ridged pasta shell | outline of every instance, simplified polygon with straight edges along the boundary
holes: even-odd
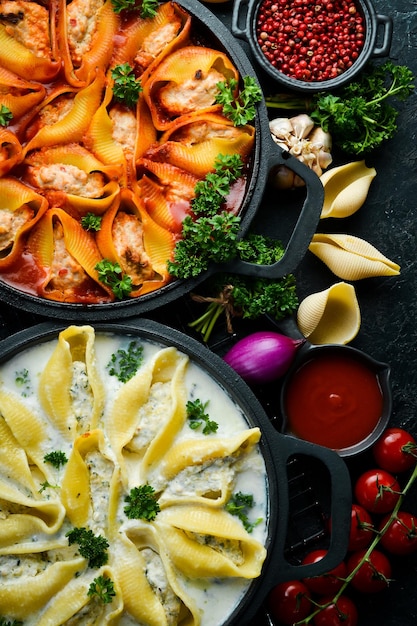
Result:
[[[157,224],[147,213],[140,198],[136,196],[128,189],[122,189],[121,193],[114,202],[112,207],[107,211],[102,221],[101,227],[96,236],[97,245],[103,257],[120,264],[123,271],[132,278],[133,289],[129,296],[135,297],[156,289],[167,283],[170,278],[167,269],[167,261],[171,258],[175,244],[174,236],[166,229]]]
[[[297,324],[302,334],[313,344],[347,344],[356,336],[360,328],[361,318],[360,310],[354,286],[344,282],[339,282],[324,290],[307,296],[300,304],[297,313]]]
[[[16,179],[12,178],[0,178],[0,220],[3,226],[0,241],[0,269],[10,267],[23,251],[25,244],[27,232],[42,218],[48,207],[46,199]]]
[[[68,29],[72,19],[73,11],[77,22],[77,12],[83,12],[83,5],[76,0],[69,2],[65,0],[59,0],[59,17],[57,29],[57,34],[62,46],[62,52],[65,77],[69,84],[77,87],[86,85],[93,80],[97,69],[106,67],[109,63],[113,53],[114,42],[119,26],[119,18],[114,11],[111,0],[106,0],[90,19],[95,20],[95,24],[91,31],[90,45],[88,50],[83,50],[78,59],[69,43]]]
[[[238,72],[228,57],[219,51],[197,46],[186,46],[174,52],[157,65],[155,70],[143,85],[143,96],[146,100],[150,110],[155,127],[159,130],[167,130],[177,117],[197,111],[218,111],[222,108],[215,102],[217,91],[216,83],[231,79],[238,80]]]
[[[391,276],[400,274],[400,266],[386,257],[373,246],[363,239],[347,234],[321,234],[315,233],[308,249],[324,262],[335,275],[342,279],[351,281],[380,276]]]
[[[6,106],[11,112],[13,116],[13,123],[26,113],[38,105],[45,98],[45,90],[44,86],[38,83],[33,83],[23,79],[7,69],[0,66],[0,106]]]
[[[51,45],[50,51],[50,56],[38,56],[28,48],[12,36],[4,25],[0,23],[0,65],[21,77],[31,76],[31,80],[42,83],[47,83],[53,80],[57,75],[61,68],[61,63],[60,59],[54,57],[53,42]],[[55,2],[50,2],[51,7],[49,20],[52,27],[55,21]]]
[[[145,207],[151,218],[162,227],[175,233],[180,234],[184,217],[191,213],[191,201],[195,196],[195,187],[200,178],[194,174],[167,163],[157,162],[144,158],[138,162],[138,188]]]
[[[330,217],[335,218],[342,218],[347,217],[355,213],[362,206],[366,199],[372,181],[376,174],[375,168],[368,168],[364,161],[356,161],[339,166],[326,171],[320,178],[324,188],[324,201],[321,215],[321,219]]]
[[[23,160],[23,150],[19,141],[14,133],[6,129],[0,127],[0,176],[4,176],[6,174],[17,164]]]
[[[229,120],[219,114],[211,113],[204,114],[193,114],[182,116],[175,121],[169,130],[162,135],[158,144],[152,147],[145,156],[151,159],[166,162],[191,172],[197,176],[202,177],[215,168],[215,161],[219,154],[229,155],[238,154],[244,159],[251,152],[254,143],[255,131],[254,127],[249,125],[237,127]]]
[[[67,144],[81,141],[89,125],[93,112],[99,107],[102,97],[105,81],[105,76],[103,71],[98,71],[94,80],[91,84],[77,92],[74,97],[72,106],[69,112],[61,119],[54,123],[42,126],[40,129],[25,147],[25,153],[37,149],[58,144]]]
[[[93,235],[82,228],[79,222],[63,210],[56,208],[48,210],[32,230],[28,239],[28,250],[32,255],[37,265],[44,270],[45,277],[42,283],[38,288],[38,292],[45,298],[59,301],[72,302],[80,301],[77,291],[82,284],[87,295],[85,302],[105,302],[114,300],[114,295],[111,289],[100,282],[98,274],[95,268],[97,263],[101,261],[102,257],[95,242]],[[67,274],[71,278],[68,285],[66,280]],[[58,247],[57,238],[61,242]],[[54,257],[55,249],[58,256]]]
[[[111,67],[127,61],[135,70],[135,75],[140,76],[146,71],[150,73],[156,64],[187,40],[191,24],[191,16],[178,5],[170,2],[166,2],[158,6],[155,16],[151,20],[138,17],[135,12],[123,23],[123,37],[116,40],[113,56],[110,65]]]

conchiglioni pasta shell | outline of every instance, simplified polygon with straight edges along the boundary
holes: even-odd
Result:
[[[344,234],[317,234],[313,238],[308,249],[324,262],[335,275],[342,279],[351,281],[380,276],[391,276],[398,275],[400,271],[400,266],[386,257],[373,246],[366,241],[355,236]]]
[[[89,277],[99,286],[102,296],[96,298],[100,301],[114,300],[114,294],[110,288],[100,282],[96,266],[102,259],[92,234],[83,229],[79,222],[63,210],[56,208],[48,209],[41,219],[32,230],[28,239],[28,249],[32,254],[37,265],[44,270],[46,275],[42,285],[38,288],[41,295],[48,299],[71,301],[71,297],[58,290],[47,288],[50,281],[50,271],[54,250],[54,243],[53,226],[54,220],[60,220],[63,229],[65,244],[67,250],[81,266]]]
[[[191,202],[195,195],[195,187],[201,178],[172,164],[154,161],[144,158],[138,162],[138,170],[140,178],[138,182],[138,188],[147,212],[154,221],[162,227],[175,233],[181,233],[182,223],[185,216],[191,213]]]
[[[0,176],[3,176],[9,172],[14,166],[22,161],[24,159],[22,146],[14,133],[6,129],[0,127]]]
[[[81,141],[91,121],[91,117],[101,103],[105,81],[105,76],[103,71],[98,71],[93,82],[84,88],[75,93],[72,108],[63,118],[52,124],[48,124],[43,126],[28,143],[25,148],[26,153],[32,150],[59,144],[67,144]]]
[[[53,80],[57,75],[61,68],[61,64],[60,60],[52,60],[45,57],[38,57],[30,50],[8,33],[6,27],[0,23],[0,65],[5,68],[23,78],[30,76],[31,80],[42,83],[47,83]]]
[[[215,168],[215,161],[219,154],[228,155],[239,154],[243,159],[251,152],[254,143],[255,131],[254,127],[249,125],[237,127],[222,115],[214,113],[183,115],[175,121],[169,130],[162,135],[158,145],[151,149],[146,156],[155,160],[160,160],[189,171],[198,176],[203,177]]]
[[[48,207],[48,204],[45,198],[16,179],[12,178],[0,178],[0,216],[2,211],[13,212],[26,208],[33,210],[33,218],[29,219],[18,228],[14,236],[13,242],[10,248],[0,259],[0,269],[9,267],[18,257],[22,252],[25,246],[26,234],[32,229],[45,213]]]
[[[194,79],[197,74],[204,79],[212,68],[217,71],[225,81],[231,79],[238,80],[238,72],[228,57],[222,52],[198,46],[186,46],[174,52],[157,65],[155,70],[146,81],[143,86],[143,96],[146,100],[150,110],[155,127],[159,130],[166,130],[179,115],[191,113],[198,110],[202,112],[209,111],[218,111],[222,108],[215,103],[215,97],[209,106],[197,107],[193,111],[185,109],[180,111],[164,111],[161,105],[160,90],[171,84],[181,89],[181,86]]]
[[[170,2],[166,2],[158,6],[155,16],[151,19],[139,18],[136,13],[123,24],[123,38],[120,45],[116,44],[110,64],[112,68],[118,64],[127,62],[136,69],[140,77],[145,70],[150,73],[157,63],[186,41],[189,35],[191,23],[191,16],[178,5]],[[177,33],[160,48],[156,46],[156,53],[152,53],[147,49],[145,55],[141,55],[144,44],[148,41],[158,37],[160,32],[166,31],[167,26],[178,23]]]
[[[366,199],[372,181],[376,175],[376,168],[368,168],[364,161],[356,161],[333,168],[325,172],[320,178],[324,188],[324,201],[321,216],[321,218],[342,218],[350,216],[360,209]]]
[[[97,22],[96,28],[92,35],[90,48],[84,52],[81,64],[78,66],[73,60],[68,42],[67,28],[68,12],[68,5],[66,0],[59,0],[59,17],[57,29],[57,33],[62,49],[63,62],[65,77],[69,84],[77,87],[86,85],[92,81],[98,68],[104,69],[109,63],[113,53],[114,42],[119,27],[120,17],[114,12],[111,0],[106,0],[103,5],[97,12],[96,16]]]
[[[13,123],[26,113],[38,105],[45,98],[45,89],[43,85],[25,80],[15,74],[0,66],[0,106],[4,106],[8,108],[13,116]]]
[[[302,334],[313,344],[347,344],[356,336],[360,328],[361,318],[359,305],[353,285],[343,282],[339,282],[325,290],[308,295],[300,304],[297,313],[297,323]]]
[[[149,258],[151,266],[154,271],[155,275],[152,279],[144,279],[141,284],[134,284],[130,296],[135,297],[161,287],[169,281],[170,277],[167,270],[167,262],[172,256],[175,245],[175,240],[172,233],[155,222],[148,214],[143,205],[141,198],[137,197],[131,190],[123,189],[103,218],[101,227],[96,236],[97,245],[103,257],[118,263],[123,269],[125,264],[118,254],[114,243],[112,231],[113,223],[118,211],[123,211],[135,216],[142,225],[143,233],[143,241],[138,243],[138,248],[143,248]]]

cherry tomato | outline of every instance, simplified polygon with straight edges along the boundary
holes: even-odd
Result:
[[[398,482],[394,476],[385,470],[381,469],[370,469],[359,476],[354,487],[354,492],[357,502],[371,513],[387,513],[393,510],[400,496],[400,487]]]
[[[326,597],[320,600],[320,604],[324,605],[328,603],[331,603],[313,618],[313,622],[315,626],[357,626],[358,620],[358,612],[355,604],[350,598],[342,594],[338,599],[336,603],[332,602],[332,597]]]
[[[405,430],[401,428],[392,427],[385,430],[381,437],[377,440],[372,449],[374,458],[378,466],[392,473],[400,473],[412,468],[417,462],[417,443],[413,436]]]
[[[363,593],[375,593],[383,590],[387,588],[391,576],[392,570],[390,562],[383,552],[377,550],[373,550],[366,561],[364,561],[352,578],[351,584],[357,590]],[[349,574],[358,566],[366,553],[366,549],[353,552],[347,562],[347,570]]]
[[[353,503],[351,513],[351,524],[349,538],[348,551],[353,551],[365,548],[370,544],[374,536],[374,531],[373,533],[374,525],[372,519],[368,511],[359,504]]]
[[[396,555],[405,555],[413,553],[417,550],[417,516],[404,511],[398,511],[396,516],[382,536],[380,541],[382,546],[389,552]],[[389,516],[387,516],[381,521],[380,530],[384,527],[389,520]]]
[[[277,585],[270,591],[267,601],[268,607],[273,617],[282,624],[288,626],[307,617],[311,611],[312,605],[309,595],[309,591],[306,585],[301,581],[288,581]]]
[[[334,595],[341,587],[347,574],[346,565],[343,561],[340,564],[325,574],[302,579],[312,593],[313,592],[322,595]],[[318,549],[311,552],[302,560],[302,564],[311,564],[316,563],[322,559],[327,554],[327,550],[323,549]]]

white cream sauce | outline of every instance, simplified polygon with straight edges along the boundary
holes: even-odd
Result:
[[[218,425],[216,436],[227,437],[234,435],[240,430],[252,427],[246,420],[240,408],[222,386],[190,359],[186,374],[186,389],[190,400],[198,399],[207,404],[205,411]],[[182,584],[187,594],[193,597],[202,614],[201,626],[220,626],[227,618],[244,596],[252,582],[244,579],[189,580],[181,576]],[[38,414],[42,411],[37,401],[39,378],[56,344],[55,339],[24,350],[0,367],[0,383],[18,395],[20,400]],[[250,454],[244,456],[244,461],[238,461],[239,471],[233,489],[233,493],[240,492],[254,495],[254,506],[250,512],[250,522],[262,517],[262,522],[255,526],[251,536],[264,544],[266,540],[269,515],[267,497],[266,470],[260,451],[256,447]],[[120,348],[126,350],[133,336],[98,333],[95,339],[95,348],[99,373],[103,381],[107,399],[104,413],[109,408],[116,393],[123,384],[109,374],[107,366],[113,353]],[[204,492],[204,480],[208,489],[216,490],[219,483],[217,462],[204,467],[201,476],[196,478],[194,485],[192,472],[186,470],[172,482],[168,489],[173,496],[177,493],[194,493],[199,489]],[[103,458],[99,461],[93,453],[89,459],[91,479],[94,485],[102,479],[103,489],[97,489],[92,505],[94,512],[93,519],[96,524],[95,533],[103,532],[103,521],[100,517],[100,506],[106,502],[106,487],[111,476],[112,463]],[[80,402],[75,405],[79,413],[84,413],[89,401],[89,390],[85,383],[83,369],[77,365],[84,389]],[[139,340],[144,349],[144,363],[165,345]],[[206,437],[200,432],[191,430],[186,422],[176,441],[193,436],[200,438]],[[37,558],[27,557],[25,569],[29,576],[33,571],[33,567],[42,567]],[[0,572],[6,572],[16,557],[5,557],[0,562]],[[149,577],[156,581],[158,560],[152,559],[149,565]],[[142,626],[125,614],[120,621],[121,626]],[[70,450],[66,449],[63,440],[52,442],[53,449],[62,450],[69,454]],[[24,386],[16,381],[16,372],[28,371]],[[80,615],[66,623],[87,624]]]

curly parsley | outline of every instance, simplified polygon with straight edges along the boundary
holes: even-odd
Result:
[[[89,212],[81,218],[81,225],[84,230],[95,231],[99,231],[101,227],[102,217],[91,212]]]
[[[44,462],[49,463],[58,469],[63,465],[65,465],[68,461],[66,454],[62,451],[53,451],[44,455]]]
[[[101,282],[111,288],[116,298],[121,299],[129,295],[132,290],[132,279],[127,275],[123,275],[122,269],[118,263],[112,263],[109,259],[104,259],[95,265],[95,268],[98,273],[99,279]]]
[[[70,545],[76,542],[79,546],[79,554],[88,560],[89,567],[94,568],[99,568],[107,563],[108,559],[107,549],[109,544],[106,538],[100,535],[95,536],[93,532],[83,527],[76,527],[66,533]]]
[[[126,106],[131,107],[135,106],[138,101],[140,92],[142,91],[142,87],[140,79],[135,77],[133,68],[127,63],[120,64],[111,69],[111,76],[114,81],[113,90],[113,96],[117,101],[125,104]]]
[[[95,597],[104,604],[108,604],[112,602],[113,597],[115,597],[116,593],[114,589],[114,583],[112,579],[106,576],[102,575],[95,578],[89,587],[87,594],[90,597]]]
[[[13,114],[10,109],[6,106],[2,104],[0,106],[0,125],[3,126],[7,126],[9,123],[13,118]]]
[[[255,506],[253,495],[249,494],[245,494],[241,492],[238,492],[234,494],[226,505],[226,511],[239,518],[247,532],[251,533],[258,524],[262,522],[262,518],[258,518],[255,522],[250,522],[248,517],[249,511]]]
[[[222,105],[223,114],[232,121],[235,126],[242,126],[250,122],[255,118],[256,112],[256,104],[262,100],[262,91],[254,77],[246,75],[243,79],[243,89],[238,91],[238,83],[236,79],[231,79],[228,81],[219,82],[217,85],[219,92],[216,97],[216,102]]]
[[[160,510],[160,508],[154,488],[149,485],[140,485],[142,486],[132,488],[129,494],[125,496],[125,501],[127,505],[124,509],[126,516],[130,519],[143,519],[147,521],[153,521]]]
[[[117,377],[119,381],[125,383],[133,377],[143,362],[143,346],[134,340],[129,343],[127,350],[119,349],[114,353],[113,353],[107,366],[110,375]]]
[[[187,401],[186,408],[188,422],[191,429],[196,430],[204,423],[203,434],[207,435],[216,432],[218,428],[218,423],[210,419],[209,415],[205,412],[208,402],[204,403],[199,399],[192,401]]]
[[[112,0],[113,9],[115,13],[120,13],[125,10],[138,10],[142,18],[151,18],[156,16],[158,5],[158,0],[142,0],[141,2],[137,2],[137,0]]]

